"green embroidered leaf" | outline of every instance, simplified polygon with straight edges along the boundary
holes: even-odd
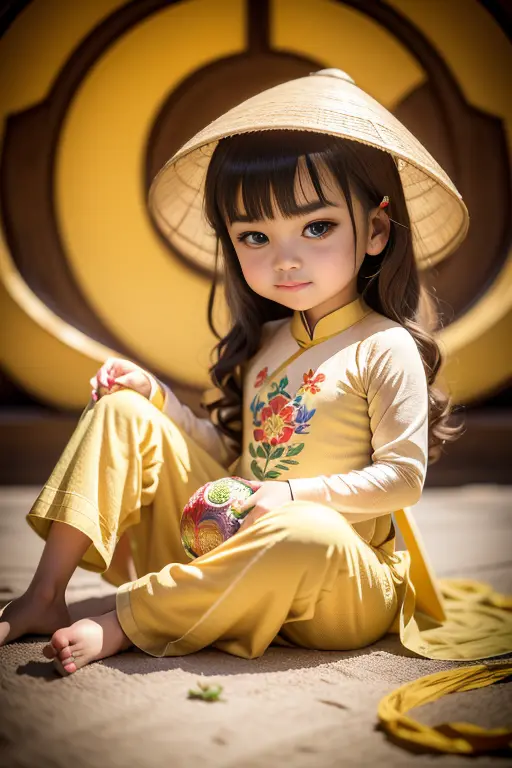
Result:
[[[282,459],[282,462],[291,465],[298,465],[299,463],[298,461],[284,458],[286,459]]]
[[[264,476],[262,471],[255,460],[254,459],[251,463],[251,470],[255,477],[259,480],[263,480]]]
[[[270,478],[270,479],[274,479],[279,477],[281,473],[274,470],[271,470],[265,474],[265,479]]]
[[[281,447],[276,448],[272,453],[271,452],[270,459],[277,459],[281,457],[284,454],[285,448],[281,446]]]
[[[286,376],[282,378],[279,383],[279,389],[281,390],[288,385],[289,381],[287,376]]]
[[[283,464],[280,463],[276,465],[276,468],[283,470],[289,471],[289,467]]]
[[[276,391],[268,394],[268,400],[269,402],[274,398],[278,396],[283,396],[287,398],[287,399],[291,401],[292,400],[292,396],[291,395],[288,391],[284,390],[277,389]]]
[[[265,452],[266,456],[269,456],[272,450],[272,446],[268,443],[263,443],[262,446]]]
[[[254,458],[256,458],[256,451],[252,442],[249,445],[249,449],[250,455]]]
[[[267,454],[266,453],[262,445],[260,445],[262,444],[258,445],[257,450],[256,452],[258,457],[265,459]]]
[[[289,446],[286,455],[289,456],[295,456],[299,454],[303,449],[304,447],[304,443],[300,444]]]

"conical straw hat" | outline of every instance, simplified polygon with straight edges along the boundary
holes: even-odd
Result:
[[[149,207],[160,230],[178,251],[194,262],[209,267],[213,265],[217,241],[203,214],[204,184],[209,161],[219,140],[232,135],[265,130],[294,130],[324,133],[364,143],[391,153],[398,167],[410,216],[414,250],[418,264],[422,267],[432,266],[454,251],[464,239],[469,225],[469,216],[461,196],[448,176],[422,145],[391,113],[357,86],[348,74],[336,69],[327,69],[271,88],[241,103],[211,123],[185,144],[163,167],[154,180],[149,193]]]

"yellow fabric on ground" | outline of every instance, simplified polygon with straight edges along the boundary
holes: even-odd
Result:
[[[509,607],[511,602],[510,597],[496,593],[487,585],[468,580],[438,580],[436,585],[441,597],[445,620],[441,622],[434,618],[437,611],[437,598],[434,604],[436,612],[428,613],[428,603],[423,595],[422,610],[418,610],[416,599],[416,585],[409,576],[405,576],[397,590],[403,606],[390,630],[399,633],[403,645],[419,655],[433,659],[459,661],[485,659],[512,653],[512,611]],[[396,572],[406,574],[410,571],[410,553],[397,553],[403,557],[395,566]],[[426,595],[431,594],[428,588]]]
[[[468,755],[507,749],[512,750],[512,728],[485,729],[473,724],[461,722],[447,723],[434,727],[422,724],[406,714],[412,709],[437,700],[443,696],[456,692],[463,692],[487,686],[500,681],[512,675],[512,662],[489,665],[466,666],[422,677],[395,690],[382,699],[378,708],[378,717],[385,731],[400,744],[416,751],[420,747],[428,751]]]
[[[439,652],[436,657],[454,659],[454,650],[460,647],[460,659],[464,660],[470,656],[475,659],[484,659],[489,657],[490,641],[495,656],[503,655],[512,652],[512,597],[495,592],[489,585],[470,580],[442,579],[439,582],[447,618],[442,627],[427,630],[423,633],[430,643],[438,646]],[[448,651],[449,655],[443,656],[443,650]]]

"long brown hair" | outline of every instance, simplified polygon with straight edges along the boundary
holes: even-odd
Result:
[[[429,460],[434,461],[439,457],[443,443],[454,439],[461,428],[449,425],[451,407],[448,397],[433,386],[442,361],[440,349],[432,335],[419,321],[419,310],[425,299],[413,251],[410,222],[400,178],[394,159],[388,153],[360,143],[311,132],[271,130],[233,136],[220,141],[210,161],[205,186],[205,215],[218,237],[218,256],[208,309],[209,325],[219,340],[214,351],[214,361],[210,371],[214,384],[220,390],[218,399],[206,406],[217,425],[228,436],[241,443],[242,389],[241,368],[259,350],[263,323],[292,315],[292,310],[255,293],[246,283],[226,225],[238,216],[240,191],[245,213],[251,220],[275,217],[274,205],[283,216],[296,216],[299,207],[294,194],[298,160],[303,157],[312,183],[320,201],[328,203],[321,181],[322,168],[327,169],[336,180],[346,200],[356,241],[357,237],[352,192],[356,195],[366,213],[379,205],[384,195],[390,197],[389,216],[403,227],[392,222],[388,243],[380,255],[365,257],[358,275],[358,292],[372,309],[405,327],[414,338],[423,362],[429,390]],[[226,299],[232,322],[230,331],[223,337],[216,332],[213,319],[213,308],[220,279],[221,263]]]

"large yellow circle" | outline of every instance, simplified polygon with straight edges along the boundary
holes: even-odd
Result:
[[[154,232],[147,214],[143,177],[147,138],[158,110],[169,92],[194,71],[215,59],[235,54],[244,48],[244,3],[240,0],[196,0],[167,8],[147,19],[116,42],[96,64],[75,95],[63,127],[56,165],[57,214],[68,259],[82,289],[98,315],[108,327],[145,361],[184,383],[206,385],[208,359],[214,340],[205,322],[209,282],[172,257]]]
[[[91,278],[108,278],[108,290],[88,291],[82,278],[89,267],[70,253],[72,267],[93,306],[106,323],[142,355],[173,375],[196,384],[205,382],[206,359],[212,341],[204,321],[206,284],[175,263],[156,239],[147,219],[142,182],[145,134],[171,83],[195,70],[211,56],[232,54],[244,47],[244,2],[189,0],[159,13],[125,36],[95,65],[84,88],[108,75],[119,94],[102,86],[94,90],[81,126],[75,123],[84,144],[69,132],[74,108],[79,108],[83,89],[76,94],[64,133],[57,176],[58,210],[63,239],[75,248],[78,234],[86,243],[81,254],[92,261]],[[0,232],[0,360],[10,376],[38,398],[58,406],[75,408],[85,403],[89,394],[88,378],[110,350],[84,336],[58,317],[33,294],[17,271]],[[362,14],[330,0],[272,0],[271,5],[272,43],[279,49],[305,54],[354,73],[359,83],[390,108],[403,96],[402,73],[390,69],[398,61],[414,62],[404,48],[402,60],[392,36]],[[45,97],[62,67],[86,36],[110,14],[126,4],[123,0],[97,0],[93,3],[69,3],[64,0],[32,0],[0,40],[0,116],[4,121],[9,115],[38,103]],[[463,0],[459,3],[432,3],[428,0],[387,0],[437,47],[470,104],[502,118],[510,141],[512,134],[510,91],[511,49],[502,30],[477,0]],[[456,402],[469,402],[503,383],[511,372],[511,359],[507,352],[512,326],[512,262],[511,258],[491,288],[475,306],[442,334],[449,360],[446,371]],[[172,12],[177,27],[166,26],[167,36],[155,47],[156,22]],[[84,163],[75,158],[64,180],[60,163],[75,142]],[[112,115],[117,120],[108,130],[108,146],[99,124]],[[113,209],[114,226],[110,227],[112,195],[122,190],[122,198]],[[116,163],[106,164],[109,175],[104,174],[98,158],[108,159],[109,149]],[[132,295],[147,297],[149,306],[139,307]],[[119,103],[134,122],[119,120]],[[68,209],[74,201],[86,205],[82,212]],[[147,273],[152,275],[147,286],[143,255],[148,250]],[[115,288],[130,283],[130,297]],[[112,177],[111,171],[125,168],[119,180]],[[342,47],[336,42],[343,37],[351,43]],[[413,88],[423,74],[417,68]],[[41,34],[48,29],[58,30],[58,34]],[[364,32],[364,45],[355,39]],[[112,65],[122,81],[113,77]],[[161,95],[153,85],[157,77]],[[169,308],[170,293],[176,301]],[[140,55],[130,60],[129,51]],[[124,61],[125,73],[117,69]]]

